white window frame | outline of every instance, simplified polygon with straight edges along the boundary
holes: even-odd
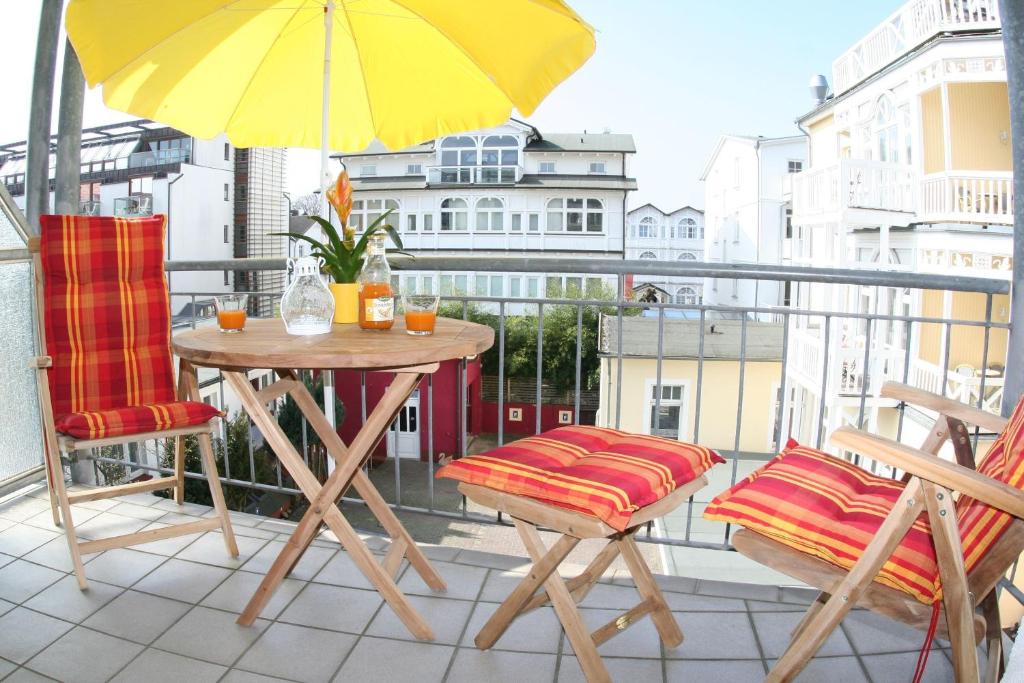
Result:
[[[354,199],[348,224],[358,232],[363,231],[388,209],[393,209],[389,222],[392,226],[401,224],[401,203],[398,199],[379,197],[375,198]]]
[[[413,213],[408,213],[406,221],[406,231],[412,233],[417,232],[417,214]]]
[[[792,174],[802,172],[803,168],[803,160],[795,159],[787,159],[787,173]]]
[[[641,219],[637,226],[637,239],[652,239],[657,237],[657,225],[655,219],[649,216]],[[644,234],[646,228],[650,228],[649,234]]]
[[[677,379],[667,380],[663,377],[661,383],[662,388],[669,386],[674,387],[678,386],[682,388],[680,401],[679,427],[677,441],[691,441],[689,415],[689,406],[691,391],[691,379]],[[657,379],[650,377],[645,379],[644,408],[644,418],[643,433],[650,436],[652,427],[651,413],[657,402],[652,392],[658,384]],[[660,405],[665,406],[667,402],[663,398]],[[674,401],[669,400],[667,404],[672,405]]]
[[[680,285],[676,290],[672,297],[672,302],[681,305],[699,305],[701,301],[701,294],[699,290],[696,286],[688,285]],[[692,295],[692,301],[680,301],[680,292],[683,290],[688,290]]]
[[[550,197],[545,203],[545,231],[554,234],[585,235],[605,235],[604,201],[598,198],[574,196],[575,197]],[[601,229],[597,231],[592,231],[588,229],[590,215],[599,215],[601,219]],[[580,214],[580,230],[569,230],[569,220],[570,214],[576,214]],[[560,215],[561,228],[552,228],[550,220],[553,214]],[[580,202],[580,207],[569,207],[569,202]],[[590,207],[590,202],[596,202],[600,208]],[[551,206],[555,202],[559,202],[559,206]]]
[[[657,255],[654,251],[646,250],[639,255],[638,260],[657,260]]]
[[[556,174],[556,161],[546,161],[538,161],[538,174]]]
[[[602,161],[597,161],[595,162],[590,162],[589,167],[589,174],[607,174],[606,167],[607,169],[606,162]]]
[[[422,164],[416,163],[414,164],[407,164],[406,171],[406,175],[423,175],[423,169]]]
[[[500,232],[504,231],[504,221],[505,203],[502,198],[493,196],[487,197],[480,197],[476,202],[474,206],[474,230],[478,232]],[[497,202],[498,206],[482,206],[485,202],[490,203]]]
[[[366,164],[360,166],[360,177],[373,177],[377,176],[377,169],[376,164]]]
[[[440,212],[441,218],[439,228],[439,232],[458,232],[463,233],[468,231],[469,223],[469,203],[466,199],[459,197],[447,197],[442,199],[440,206]],[[461,202],[461,206],[444,206],[449,202]],[[448,217],[449,228],[444,227],[446,213]],[[457,224],[462,223],[461,227]]]

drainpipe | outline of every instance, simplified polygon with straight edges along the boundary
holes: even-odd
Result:
[[[26,214],[28,227],[34,235],[39,233],[39,216],[49,212],[49,173],[50,129],[57,49],[62,13],[62,0],[43,0],[41,7],[34,70],[27,149],[26,190]]]
[[[80,198],[81,142],[84,96],[84,78],[80,64],[73,46],[68,39],[65,44],[59,111],[55,180],[55,213],[73,215],[80,213]]]
[[[1003,399],[1001,410],[1004,416],[1009,416],[1024,388],[1024,4],[1017,0],[999,0],[1006,65],[1012,137],[1014,214],[1014,226],[1011,313],[1011,327],[1008,340]]]
[[[180,173],[172,180],[168,180],[166,192],[166,202],[167,206],[166,213],[167,218],[166,239],[166,260],[172,260],[171,241],[171,229],[172,225],[171,218],[171,201],[172,195],[171,190],[171,186],[180,180],[184,175]],[[168,291],[172,291],[171,283],[172,273],[166,273],[168,284]]]

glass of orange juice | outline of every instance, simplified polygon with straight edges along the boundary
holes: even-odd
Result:
[[[219,328],[221,333],[241,333],[244,329],[246,318],[247,295],[232,294],[215,297],[215,303]]]
[[[408,334],[420,336],[433,334],[435,326],[440,296],[434,295],[403,295],[402,299],[405,318],[406,330]]]

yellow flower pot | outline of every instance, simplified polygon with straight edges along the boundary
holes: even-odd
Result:
[[[329,287],[335,302],[335,310],[333,319],[335,323],[358,323],[358,303],[359,283],[330,283]]]

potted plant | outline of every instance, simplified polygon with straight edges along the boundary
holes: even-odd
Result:
[[[326,243],[301,233],[274,233],[309,243],[313,248],[311,256],[324,258],[324,269],[334,281],[328,285],[335,300],[334,323],[354,323],[358,321],[358,294],[359,286],[356,280],[364,262],[367,243],[371,236],[379,232],[387,233],[400,251],[404,246],[397,231],[385,222],[392,210],[388,210],[366,228],[360,238],[356,241],[356,230],[347,224],[352,208],[352,189],[347,170],[342,170],[333,186],[327,190],[327,199],[336,210],[342,225],[342,235],[328,220],[316,215],[307,216],[320,226],[326,238]]]

